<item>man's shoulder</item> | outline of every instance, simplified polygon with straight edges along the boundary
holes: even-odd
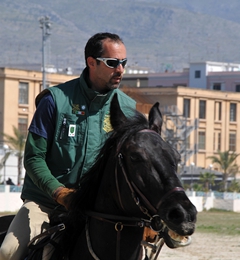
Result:
[[[59,84],[49,88],[49,90],[57,91],[59,90],[68,89],[73,87],[79,84],[79,77],[77,78],[75,78],[66,82]]]

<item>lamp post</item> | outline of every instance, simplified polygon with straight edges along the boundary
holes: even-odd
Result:
[[[191,191],[193,188],[193,173],[195,164],[193,161],[191,164]]]
[[[45,55],[45,47],[47,38],[49,37],[51,33],[50,32],[51,25],[49,17],[45,16],[39,19],[40,25],[41,30],[42,28],[42,88],[45,89],[46,87],[46,72]]]

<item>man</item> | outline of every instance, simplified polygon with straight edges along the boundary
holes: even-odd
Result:
[[[71,199],[71,195],[74,191],[74,186],[79,180],[82,175],[86,173],[93,164],[99,150],[111,132],[111,126],[109,120],[109,110],[112,97],[117,92],[121,107],[127,116],[131,114],[131,108],[135,108],[135,102],[117,88],[121,81],[127,60],[126,55],[126,49],[123,42],[118,35],[107,33],[98,33],[90,38],[85,47],[85,57],[86,67],[80,77],[73,80],[45,90],[36,97],[36,111],[30,126],[24,154],[24,164],[26,171],[23,189],[21,196],[24,203],[12,223],[0,250],[0,260],[10,259],[19,260],[24,259],[28,252],[27,245],[30,240],[48,227],[49,216],[57,205],[63,205],[62,210],[68,209]]]

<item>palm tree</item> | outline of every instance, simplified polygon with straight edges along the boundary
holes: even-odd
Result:
[[[8,152],[7,150],[2,158],[1,157],[0,164],[0,171],[3,167],[4,169],[4,178],[2,183],[5,184],[5,180],[6,182],[5,177],[5,166],[6,162],[9,157],[11,153],[11,152],[9,149]]]
[[[24,134],[20,132],[21,131],[14,126],[13,127],[14,137],[11,136],[7,134],[3,134],[4,137],[10,148],[12,154],[13,152],[17,155],[18,159],[18,175],[17,184],[19,185],[21,184],[22,174],[23,160],[23,156],[25,145],[26,139]]]
[[[240,154],[237,154],[228,150],[229,151],[223,151],[225,152],[218,151],[218,156],[210,156],[207,158],[211,159],[213,164],[218,164],[223,172],[223,188],[226,192],[227,188],[227,179],[232,173],[233,166],[234,167],[236,167],[235,159],[236,161],[236,159]]]
[[[232,192],[240,192],[240,184],[237,180],[233,180],[230,186],[229,187],[229,191]]]
[[[206,193],[207,192],[209,191],[209,186],[214,184],[215,176],[213,173],[209,172],[204,172],[206,173],[201,173],[200,176],[200,181],[204,183]]]

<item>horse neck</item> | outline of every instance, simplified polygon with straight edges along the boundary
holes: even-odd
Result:
[[[98,192],[96,198],[93,210],[98,212],[110,214],[120,214],[119,209],[116,205],[117,195],[116,191],[115,180],[115,173],[116,159],[112,154],[109,158],[104,169],[104,174],[103,172],[102,178],[99,184]]]
[[[141,259],[140,256],[142,252],[141,244],[143,233],[143,229],[137,227],[133,227],[123,226],[123,228],[120,232],[115,229],[115,224],[98,220],[93,218],[89,219],[89,237],[93,251],[97,255],[99,259],[103,260],[108,259],[117,259],[116,254],[117,256],[117,246],[120,246],[119,254],[121,260],[125,259],[132,260],[137,260]]]

